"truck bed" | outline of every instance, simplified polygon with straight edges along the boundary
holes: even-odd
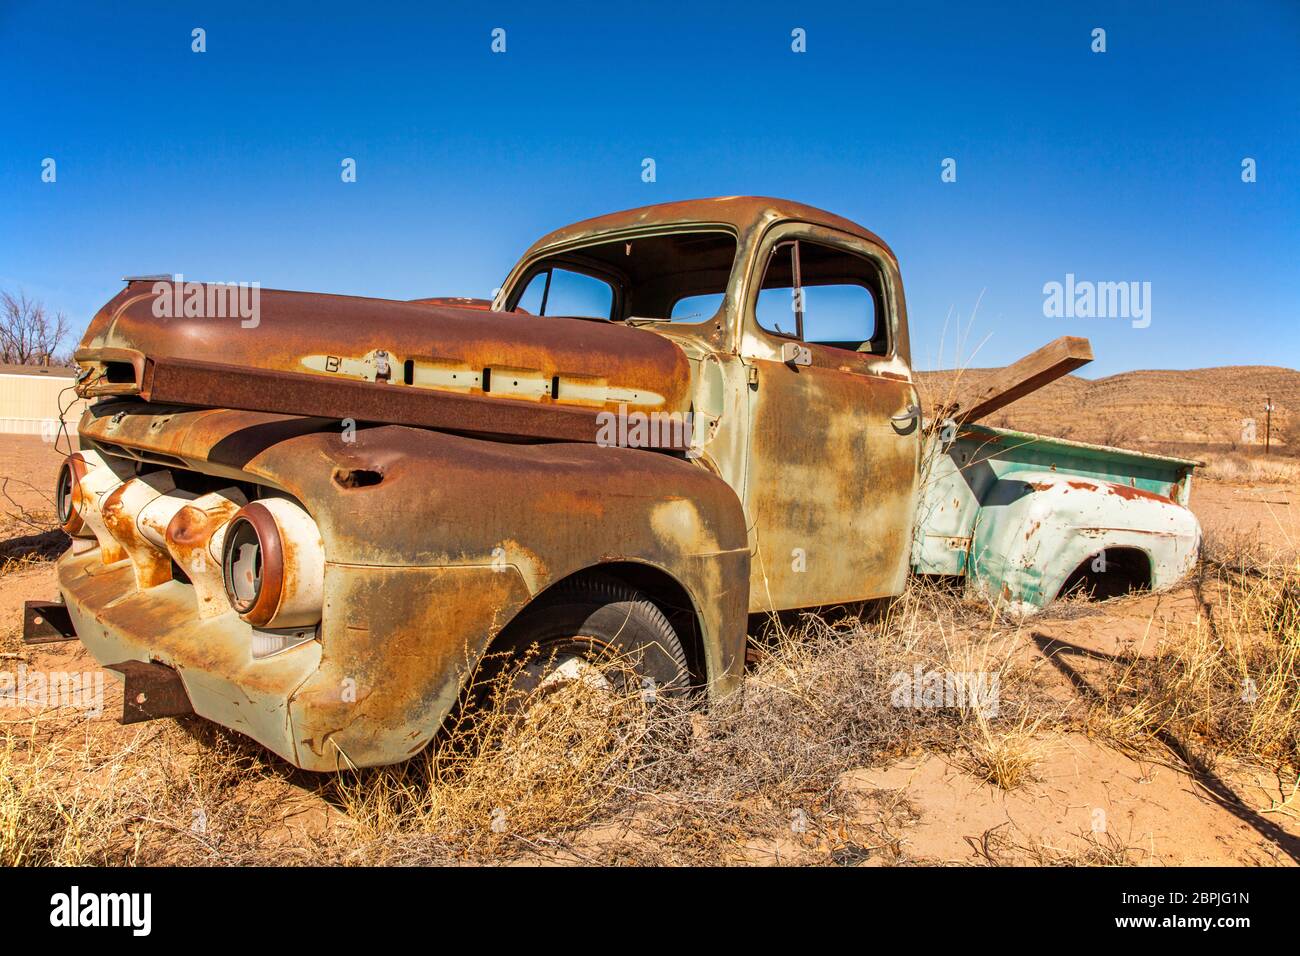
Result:
[[[953,436],[933,435],[926,448],[912,558],[916,574],[969,576],[978,591],[1026,609],[1047,604],[1080,563],[1108,548],[1142,552],[1151,562],[1150,586],[1162,586],[1186,571],[1199,547],[1199,528],[1187,508],[1194,461],[968,423]]]

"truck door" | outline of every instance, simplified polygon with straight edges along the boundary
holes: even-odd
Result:
[[[911,376],[901,282],[893,258],[879,246],[859,237],[800,222],[775,225],[762,240],[747,287],[741,321],[740,358],[749,368],[750,427],[746,461],[745,508],[751,527],[751,612],[850,602],[900,594],[907,578],[922,439],[919,401]]]

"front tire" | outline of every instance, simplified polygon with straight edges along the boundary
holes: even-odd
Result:
[[[503,665],[511,669],[510,687],[512,695],[528,695],[580,679],[614,691],[651,690],[655,696],[675,697],[685,695],[690,685],[689,669],[680,639],[663,613],[643,593],[611,576],[593,575],[557,585],[508,626],[497,646]]]

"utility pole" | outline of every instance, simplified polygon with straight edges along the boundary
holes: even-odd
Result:
[[[1266,414],[1266,446],[1265,451],[1266,455],[1270,453],[1271,437],[1271,413],[1273,410],[1273,406],[1271,402],[1271,397],[1266,396],[1266,404],[1265,408]]]

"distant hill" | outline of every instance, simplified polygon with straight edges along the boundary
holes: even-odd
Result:
[[[1109,444],[1163,445],[1196,444],[1227,445],[1242,444],[1242,419],[1255,418],[1257,445],[1264,444],[1266,394],[1273,401],[1273,442],[1292,453],[1300,450],[1300,370],[1269,366],[1227,366],[1183,371],[1145,370],[1128,372],[1097,379],[1069,375],[989,416],[986,423],[1079,440]],[[927,409],[950,393],[957,372],[918,372],[920,392]],[[971,369],[962,372],[962,390],[977,387],[994,369]]]

